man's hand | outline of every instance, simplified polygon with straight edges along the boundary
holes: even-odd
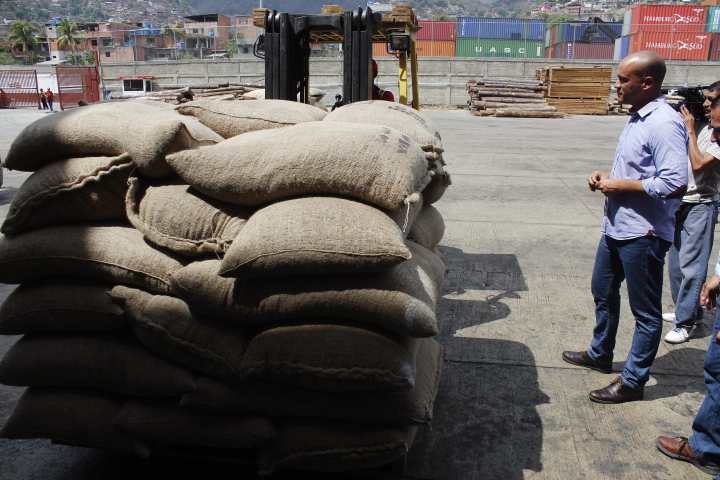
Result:
[[[596,191],[598,184],[601,180],[609,178],[609,173],[598,171],[594,171],[588,178],[588,184],[591,191]]]
[[[718,275],[714,275],[704,283],[701,290],[700,300],[700,304],[710,310],[717,310],[717,298],[720,293],[720,278]]]
[[[682,117],[685,122],[688,129],[688,133],[691,135],[695,135],[695,118],[687,108],[684,104],[680,108],[680,113]]]
[[[595,189],[601,192],[607,197],[620,193],[622,184],[623,184],[622,179],[611,179],[607,178],[600,181],[595,185]]]

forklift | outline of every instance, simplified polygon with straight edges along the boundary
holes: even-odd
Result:
[[[320,43],[342,44],[343,54],[343,94],[336,96],[336,106],[372,99],[373,82],[371,66],[374,42],[386,44],[387,51],[399,58],[399,104],[408,105],[408,57],[412,81],[412,99],[410,103],[415,110],[419,108],[415,33],[420,29],[411,10],[411,15],[395,15],[396,9],[409,7],[395,7],[393,14],[384,16],[368,7],[364,10],[317,14],[288,14],[266,9],[253,10],[254,24],[265,29],[265,33],[258,38],[253,49],[254,55],[265,60],[265,98],[308,102],[309,94],[310,45]]]

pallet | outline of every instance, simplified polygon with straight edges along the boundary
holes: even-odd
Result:
[[[551,97],[570,98],[601,98],[609,96],[610,88],[610,84],[605,82],[601,83],[571,82],[559,82],[553,81],[548,84],[547,96]]]
[[[321,10],[321,14],[334,14],[343,13],[345,10],[341,7],[338,5],[324,5]]]
[[[545,97],[548,104],[557,108],[561,112],[575,114],[601,114],[603,115],[608,113],[608,105],[607,98],[567,98]]]

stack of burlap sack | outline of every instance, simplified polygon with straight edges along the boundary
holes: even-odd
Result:
[[[295,102],[268,100],[253,102],[191,102],[175,108],[158,102],[124,101],[102,103],[49,116],[29,125],[13,143],[4,166],[33,173],[18,191],[0,231],[0,283],[21,284],[0,307],[0,334],[22,336],[0,361],[0,383],[28,387],[0,432],[3,438],[48,438],[58,443],[121,450],[147,456],[179,445],[228,449],[244,455],[251,449],[263,475],[282,467],[334,471],[383,465],[403,456],[412,443],[417,426],[431,421],[444,352],[432,337],[438,333],[435,311],[446,271],[438,246],[444,230],[443,219],[433,206],[448,186],[439,135],[426,117],[407,107],[385,102],[360,102],[329,113]]]

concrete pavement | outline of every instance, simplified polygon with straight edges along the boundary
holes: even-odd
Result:
[[[426,111],[441,132],[453,184],[437,206],[448,225],[440,249],[445,254],[449,270],[438,312],[441,334],[438,340],[449,350],[432,424],[421,429],[409,454],[406,477],[418,479],[707,479],[711,478],[687,463],[672,460],[655,450],[656,435],[686,435],[705,393],[701,368],[715,315],[708,313],[693,339],[681,346],[662,343],[643,402],[607,406],[588,401],[587,392],[607,385],[621,370],[629,348],[634,324],[625,294],[613,376],[568,365],[560,358],[561,351],[587,349],[594,323],[593,304],[589,286],[603,206],[603,195],[588,190],[585,179],[591,171],[610,169],[617,139],[627,118],[619,116],[577,116],[566,119],[522,119],[475,117],[459,111]],[[235,478],[252,474],[252,469],[165,458],[144,461],[116,453],[53,445],[44,440],[0,441],[0,480],[25,479]],[[10,141],[23,125],[46,114],[36,111],[0,110],[0,155],[4,158]],[[5,171],[5,182],[0,190],[0,219],[5,217],[10,199],[27,174]],[[5,420],[22,389],[0,386],[0,423]],[[0,356],[17,338],[0,337]],[[663,298],[669,312],[672,307],[666,278]],[[15,287],[0,285],[0,301]],[[301,478],[290,471],[275,478]],[[318,478],[348,478],[344,476],[314,476]],[[663,334],[673,328],[666,322]],[[718,257],[715,248],[710,263]]]

